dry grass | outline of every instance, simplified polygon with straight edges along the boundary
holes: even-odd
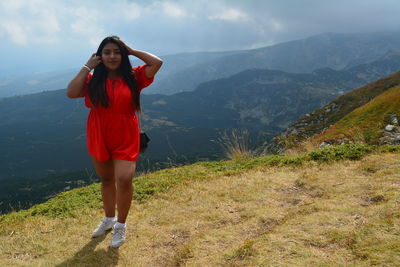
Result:
[[[250,158],[251,154],[249,147],[249,133],[247,129],[233,129],[229,132],[225,130],[217,140],[217,142],[223,149],[227,158],[233,160],[240,160],[246,158]]]
[[[289,156],[297,156],[302,153],[305,153],[310,152],[318,148],[319,147],[319,143],[307,140],[301,143],[296,146],[289,149],[285,151],[284,155]]]
[[[212,179],[194,181],[189,184],[182,184],[141,204],[133,202],[128,220],[127,242],[119,249],[111,250],[107,248],[111,238],[110,234],[98,239],[91,239],[90,234],[102,216],[102,210],[83,210],[82,215],[76,218],[58,219],[33,217],[5,225],[0,236],[0,261],[2,266],[373,266],[395,266],[400,260],[400,158],[398,154],[369,155],[361,161],[344,161],[320,165],[311,161],[301,167],[280,167],[270,168],[262,167],[239,175],[217,176]]]

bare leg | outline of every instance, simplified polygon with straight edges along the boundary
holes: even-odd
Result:
[[[103,207],[106,217],[115,217],[116,195],[116,189],[114,171],[114,167],[112,159],[104,162],[99,162],[96,158],[92,157],[95,168],[98,175],[101,179],[101,191],[103,203]]]
[[[136,162],[129,161],[116,159],[113,159],[114,165],[114,173],[116,181],[117,189],[117,198],[118,222],[125,223],[131,205],[133,189],[132,180],[135,174]]]

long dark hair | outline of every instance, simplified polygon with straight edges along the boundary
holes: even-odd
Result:
[[[125,81],[129,87],[132,93],[132,102],[134,106],[135,111],[140,111],[140,93],[137,87],[137,83],[135,77],[133,73],[131,64],[128,57],[128,52],[126,48],[119,40],[119,36],[109,36],[104,39],[100,44],[96,53],[96,56],[101,56],[104,46],[109,43],[114,43],[120,48],[121,58],[120,71]],[[93,105],[96,107],[100,105],[105,107],[109,107],[109,101],[106,89],[106,82],[108,71],[102,62],[94,68],[94,72],[92,77],[88,85],[88,94]]]

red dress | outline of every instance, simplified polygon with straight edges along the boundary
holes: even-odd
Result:
[[[106,161],[111,158],[132,161],[137,161],[139,156],[140,142],[140,131],[137,118],[132,101],[132,95],[128,86],[123,78],[106,78],[106,87],[109,103],[109,107],[92,107],[88,92],[88,85],[93,73],[89,73],[85,81],[84,88],[85,106],[91,108],[87,122],[87,139],[88,153],[100,161]],[[145,75],[145,71],[146,65],[141,65],[133,68],[139,91],[148,86],[153,82],[154,78],[148,79]]]

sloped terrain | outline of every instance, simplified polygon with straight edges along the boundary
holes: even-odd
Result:
[[[90,234],[102,217],[98,184],[65,192],[46,203],[38,205],[28,210],[10,214],[0,217],[0,261],[3,266],[350,266],[395,266],[400,260],[400,166],[399,147],[339,146],[291,157],[273,156],[235,161],[203,162],[184,167],[159,171],[136,179],[134,199],[128,220],[128,233],[126,243],[118,249],[108,249],[111,234],[92,240]]]
[[[319,142],[330,139],[339,138],[344,138],[349,140],[362,142],[372,144],[379,144],[379,139],[383,134],[385,126],[390,123],[390,114],[400,114],[400,85],[389,89],[379,95],[364,105],[352,111],[328,129],[315,137],[310,142]]]
[[[350,113],[366,104],[384,92],[400,84],[400,72],[397,72],[389,76],[376,81],[354,90],[337,98],[320,108],[312,112],[305,115],[288,127],[288,129],[281,135],[276,137],[269,143],[264,145],[260,150],[263,153],[278,153],[295,147],[321,133],[342,119]],[[396,99],[386,98],[384,96],[385,101],[390,101],[386,103],[390,106],[392,101],[396,101]],[[379,123],[379,127],[382,125],[374,119],[373,121],[365,122],[370,124]],[[382,106],[386,104],[381,102]]]

